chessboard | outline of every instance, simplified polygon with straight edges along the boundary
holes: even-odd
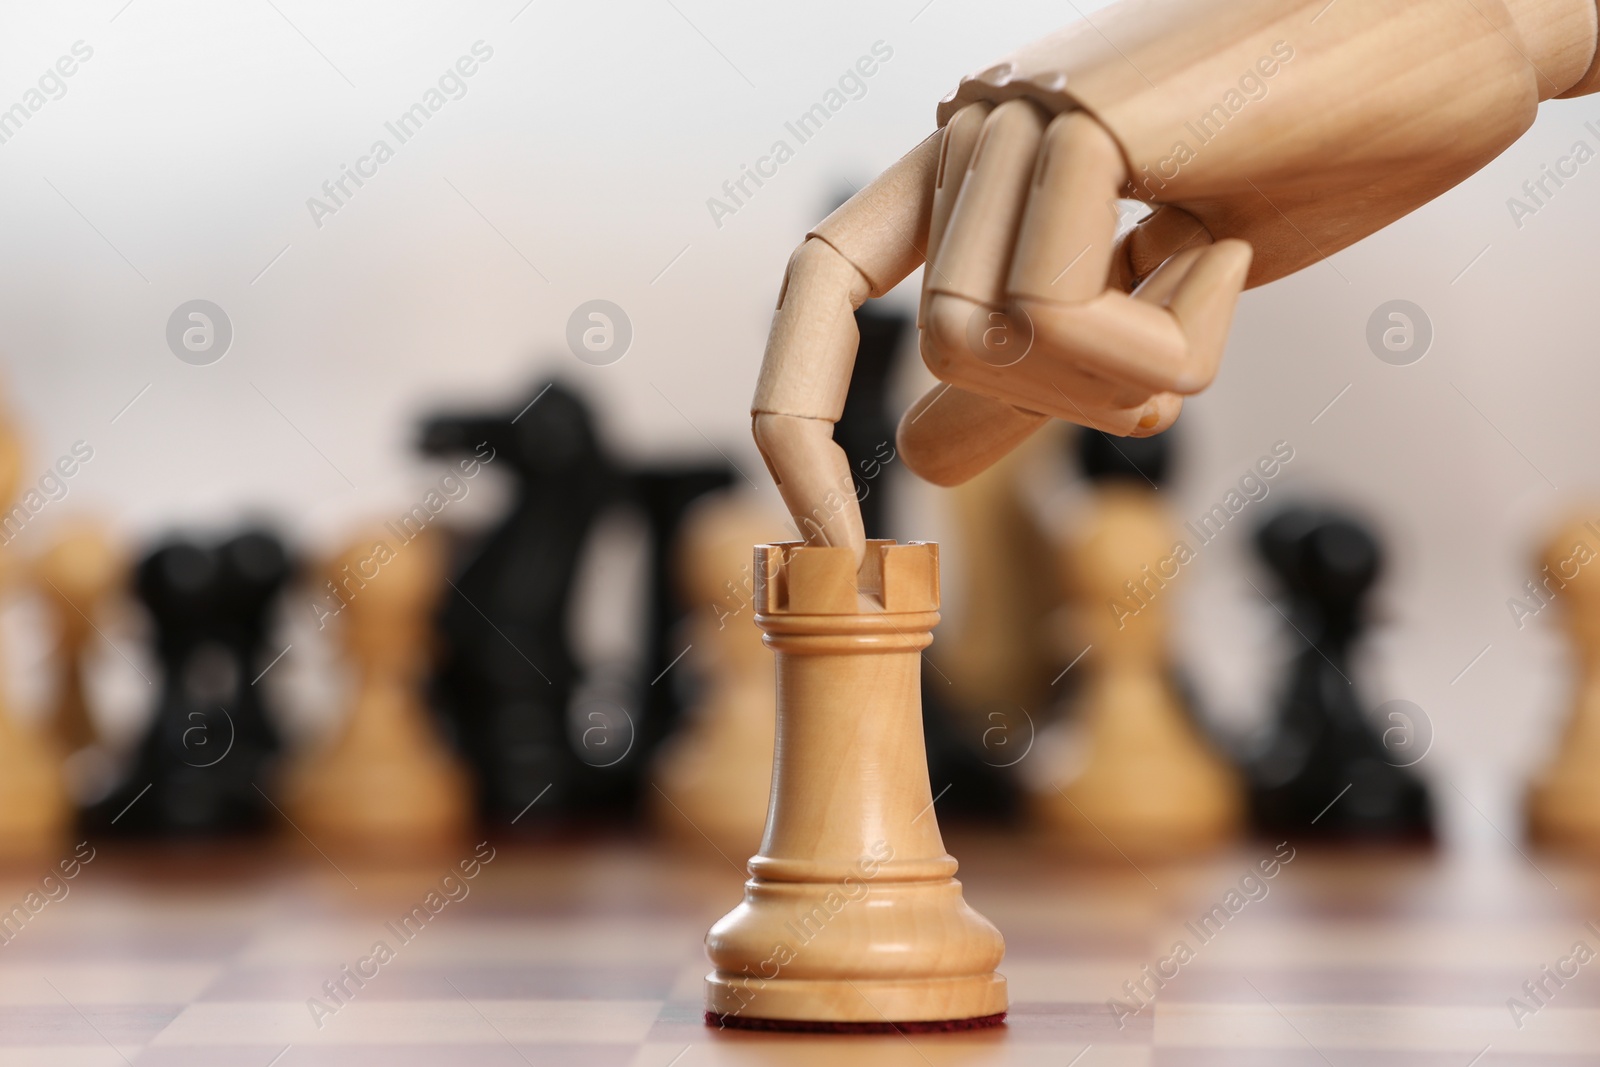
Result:
[[[1600,878],[1541,854],[1345,850],[1266,842],[1183,864],[1072,861],[1023,836],[949,834],[969,902],[1004,931],[1011,1008],[1003,1026],[969,1033],[787,1034],[708,1028],[703,1017],[704,931],[739,899],[744,864],[716,852],[615,837],[536,844],[496,842],[380,866],[335,853],[258,847],[87,845],[70,881],[16,867],[0,880],[4,902],[43,902],[0,932],[0,1060],[10,1067],[309,1067],[313,1065],[546,1065],[640,1067],[829,1064],[1282,1067],[1404,1064],[1408,1067],[1600,1064],[1600,989],[1576,945],[1599,946]]]

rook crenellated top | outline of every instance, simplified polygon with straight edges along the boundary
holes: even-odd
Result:
[[[891,540],[868,540],[865,559],[858,571],[851,550],[844,547],[813,547],[797,541],[755,546],[756,612],[765,615],[835,615],[892,614],[937,611],[939,606],[938,545],[929,541],[898,544]]]

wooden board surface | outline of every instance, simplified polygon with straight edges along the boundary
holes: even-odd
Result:
[[[1532,1014],[1515,1021],[1506,1002],[1583,942],[1600,951],[1600,899],[1595,872],[1539,854],[1336,853],[1300,846],[1274,879],[1244,882],[1243,904],[1204,942],[1189,928],[1276,851],[1268,842],[1186,866],[1076,865],[1019,837],[951,835],[970,902],[1005,931],[1012,1010],[1007,1026],[983,1033],[865,1037],[779,1035],[709,1030],[701,1019],[702,935],[739,897],[742,870],[721,856],[639,841],[594,839],[539,846],[500,844],[475,878],[441,887],[456,896],[403,944],[392,927],[474,849],[389,869],[290,847],[198,847],[188,851],[100,845],[88,864],[0,945],[0,1064],[121,1065],[224,1067],[439,1064],[694,1067],[716,1064],[946,1065],[1395,1065],[1600,1064],[1600,959],[1583,967]],[[1168,956],[1181,938],[1194,953],[1148,1007],[1119,1024],[1107,1001]],[[383,940],[395,953],[339,1010],[315,1020],[307,1003]],[[45,862],[0,876],[0,908],[24,901],[51,867]]]

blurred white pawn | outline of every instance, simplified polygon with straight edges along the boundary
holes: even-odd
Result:
[[[421,697],[429,650],[433,608],[444,583],[443,545],[429,533],[397,546],[382,531],[360,538],[325,568],[326,576],[343,585],[345,604],[334,618],[357,678],[348,716],[332,743],[312,753],[290,773],[286,808],[292,820],[314,841],[331,840],[377,853],[454,844],[466,833],[471,813],[470,783],[466,771],[435,728]],[[372,574],[358,585],[348,579],[348,573]]]
[[[736,860],[756,853],[765,825],[772,773],[776,710],[774,660],[753,620],[753,550],[756,545],[786,539],[783,524],[753,498],[737,494],[724,494],[704,499],[686,517],[675,562],[680,590],[690,610],[683,641],[693,649],[684,662],[698,672],[698,699],[687,712],[687,722],[661,746],[655,762],[653,797],[657,824],[674,837],[707,839]]]

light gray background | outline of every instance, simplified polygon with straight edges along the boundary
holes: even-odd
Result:
[[[276,516],[311,547],[331,547],[361,522],[408,508],[440,473],[410,452],[415,414],[443,401],[510,403],[540,377],[555,372],[594,396],[616,448],[628,455],[699,454],[709,437],[761,485],[745,414],[785,257],[845,180],[861,183],[931,131],[935,103],[960,76],[1061,23],[1073,5],[948,0],[758,6],[713,0],[315,4],[300,0],[103,0],[91,4],[0,4],[0,108],[11,104],[80,39],[95,55],[0,153],[0,348],[7,405],[25,427],[37,473],[81,438],[96,455],[23,540],[37,547],[50,519],[76,510],[100,514],[133,539],[177,525],[223,526],[248,513]],[[1244,296],[1221,376],[1182,418],[1188,449],[1177,497],[1187,517],[1209,506],[1278,439],[1297,453],[1273,494],[1341,498],[1378,518],[1393,558],[1362,683],[1370,700],[1411,699],[1434,718],[1438,742],[1426,762],[1457,840],[1499,844],[1496,827],[1514,835],[1520,783],[1549,747],[1570,683],[1548,612],[1519,632],[1505,604],[1534,572],[1530,555],[1556,514],[1596,494],[1594,238],[1600,219],[1600,162],[1591,163],[1519,230],[1505,202],[1600,119],[1600,99],[1548,103],[1522,142],[1446,197],[1326,263]],[[1275,617],[1245,582],[1244,532],[1234,529],[1194,566],[1184,603],[1183,651],[1213,703],[1242,721],[1263,705]],[[316,227],[305,202],[481,39],[494,57],[337,215]],[[715,225],[705,204],[880,39],[895,50],[878,74],[735,215]],[[632,350],[615,366],[586,366],[564,349],[568,312],[596,297],[624,306],[636,330]],[[1423,306],[1437,333],[1429,355],[1406,368],[1380,363],[1363,340],[1370,312],[1397,297]],[[196,297],[220,303],[236,330],[231,352],[210,367],[181,363],[163,341],[168,314]],[[909,493],[907,527],[937,537],[946,528],[934,492]],[[491,506],[489,483],[461,511]]]

